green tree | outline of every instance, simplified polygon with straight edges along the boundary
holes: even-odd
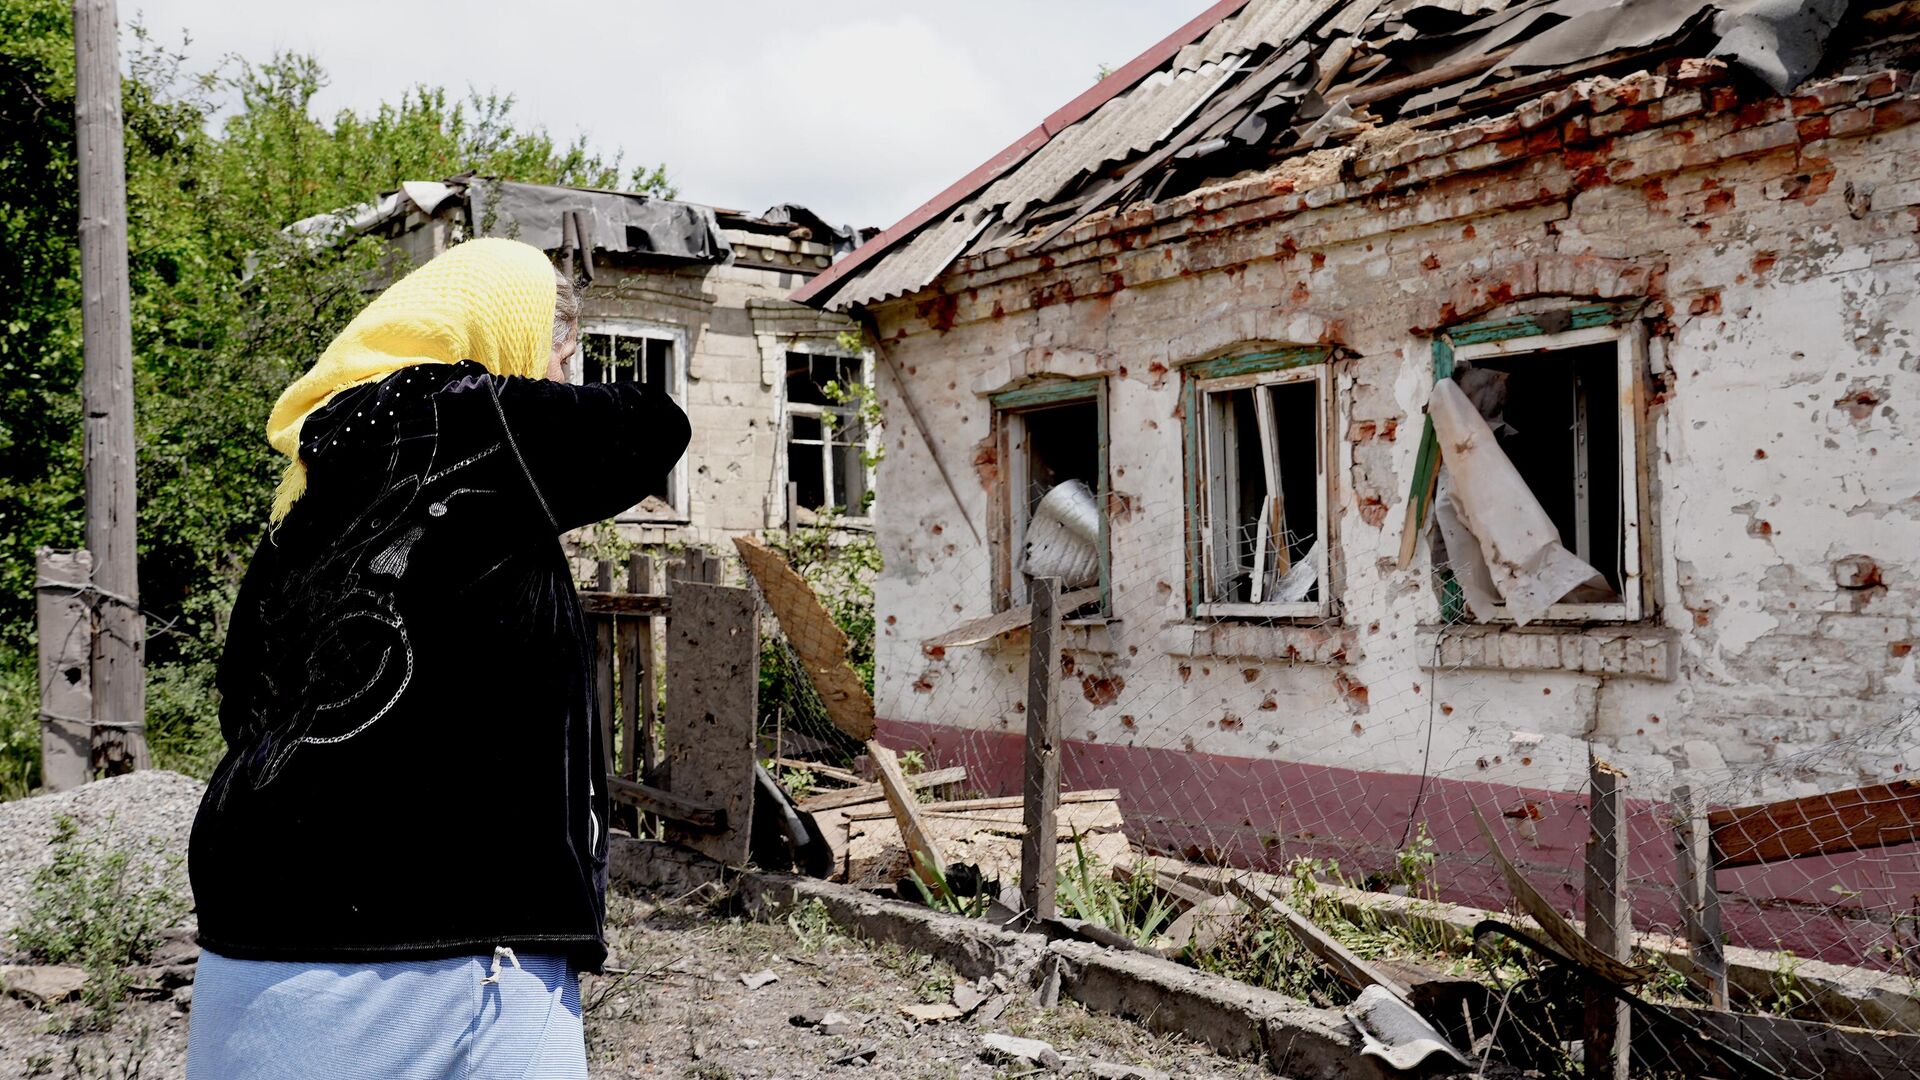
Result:
[[[313,103],[328,81],[317,58],[291,52],[194,73],[179,49],[160,46],[135,27],[130,36],[124,92],[140,495],[140,572],[155,664],[149,720],[160,761],[202,765],[213,748],[211,678],[233,589],[260,534],[279,463],[264,442],[263,422],[277,392],[315,358],[381,279],[390,253],[378,236],[338,236],[329,245],[291,238],[281,231],[290,222],[362,204],[405,181],[472,173],[528,182],[618,187],[625,173],[619,156],[595,152],[585,135],[564,143],[516,118],[512,96],[418,86],[369,111],[317,116]],[[75,230],[71,13],[66,0],[0,0],[0,669],[31,667],[33,550],[40,545],[78,547],[82,532],[79,314]],[[31,697],[0,692],[0,755],[38,740],[7,737],[33,722]],[[632,170],[633,188],[670,197],[675,191],[662,165]],[[0,761],[0,777],[23,775]]]

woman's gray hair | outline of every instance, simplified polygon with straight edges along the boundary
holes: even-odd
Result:
[[[569,336],[578,334],[581,300],[580,289],[574,280],[556,267],[554,271],[556,281],[555,310],[552,334],[552,345],[557,350]]]

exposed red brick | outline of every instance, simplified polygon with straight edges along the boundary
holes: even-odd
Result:
[[[1102,708],[1112,704],[1119,696],[1125,685],[1124,679],[1119,676],[1103,677],[1087,674],[1081,680],[1083,695],[1096,708]]]

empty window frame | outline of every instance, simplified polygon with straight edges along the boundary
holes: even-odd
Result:
[[[865,385],[869,376],[865,357],[789,350],[786,354],[784,437],[786,475],[794,493],[795,508],[816,514],[834,509],[850,517],[866,517],[870,512],[871,488],[867,463],[870,434],[861,419],[855,388]]]
[[[1327,349],[1307,349],[1225,358],[1188,369],[1189,584],[1196,616],[1320,617],[1329,612],[1328,431]]]
[[[1097,587],[1103,613],[1110,597],[1107,517],[1107,440],[1105,388],[1102,379],[1051,381],[994,395],[992,403],[1006,467],[1001,529],[996,530],[1002,549],[1000,594],[1006,607],[1028,603],[1028,581],[1035,576],[1059,577],[1063,593]]]
[[[1634,621],[1644,613],[1641,470],[1639,466],[1639,389],[1646,347],[1645,324],[1624,319],[1624,311],[1608,304],[1577,308],[1570,319],[1553,320],[1569,330],[1544,330],[1542,318],[1522,318],[1456,328],[1435,345],[1435,376],[1457,379],[1494,429],[1497,442],[1559,531],[1562,546],[1598,570],[1606,587],[1583,586],[1549,608],[1544,618],[1564,622]],[[1474,369],[1493,374],[1475,382]]]
[[[625,322],[586,320],[581,326],[579,355],[573,369],[573,380],[579,384],[633,382],[659,386],[685,408],[685,336],[676,329]],[[686,461],[684,456],[659,490],[649,492],[640,504],[617,516],[617,520],[684,520],[686,516]]]

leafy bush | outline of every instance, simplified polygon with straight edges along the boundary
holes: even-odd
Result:
[[[353,207],[406,180],[443,178],[470,170],[510,180],[673,192],[660,168],[624,172],[618,158],[597,154],[583,137],[564,143],[516,117],[512,97],[420,86],[374,108],[317,118],[313,102],[328,80],[316,58],[288,53],[191,70],[182,53],[130,28],[123,81],[139,506],[139,579],[149,618],[156,755],[201,774],[215,743],[207,667],[218,657],[235,586],[261,533],[280,462],[263,441],[264,420],[278,392],[310,363],[382,280],[391,252],[383,238],[341,236],[323,247],[291,239],[279,231],[296,220]],[[34,549],[82,544],[79,281],[75,232],[74,85],[71,5],[64,0],[0,0],[0,184],[0,460],[0,797],[17,796],[33,784],[17,702],[20,663],[31,687]]]
[[[0,646],[0,801],[22,797],[39,785],[41,750],[38,711],[37,667],[33,659]]]
[[[181,858],[163,854],[157,845],[111,844],[111,821],[103,834],[82,836],[73,818],[61,815],[50,844],[53,860],[34,874],[25,915],[13,933],[16,945],[36,962],[79,965],[88,973],[83,999],[96,1026],[109,1026],[129,987],[127,968],[148,960],[164,934],[191,906],[175,889]]]

